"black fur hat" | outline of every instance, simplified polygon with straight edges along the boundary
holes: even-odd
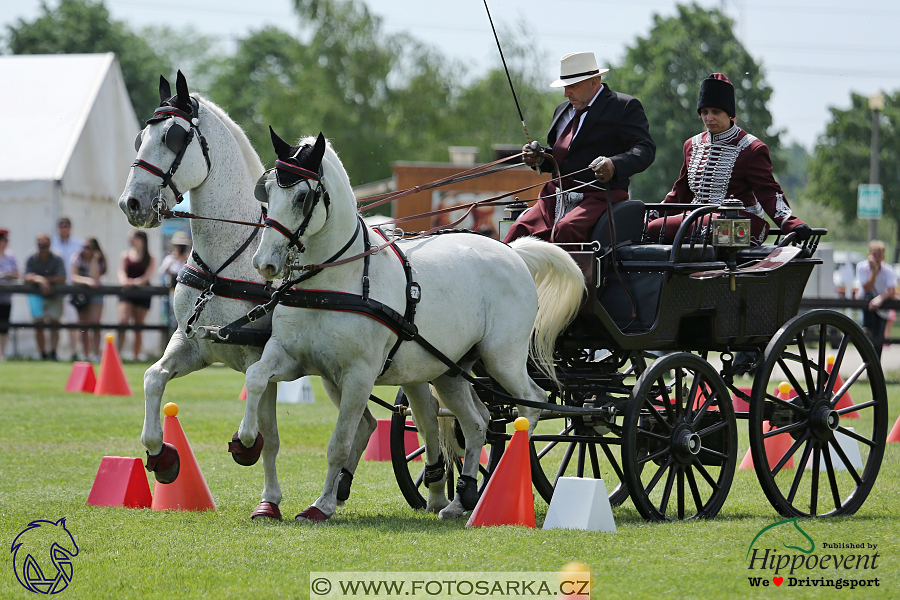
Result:
[[[734,87],[725,75],[718,73],[713,73],[701,83],[700,91],[698,99],[697,109],[698,115],[703,107],[708,107],[717,108],[722,110],[727,113],[730,117],[734,118],[736,113],[735,108],[735,100]]]

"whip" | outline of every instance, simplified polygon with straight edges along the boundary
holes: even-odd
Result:
[[[516,106],[521,123],[523,127],[527,142],[530,144],[531,140],[517,97],[502,50],[492,19],[486,0],[484,0],[484,5],[486,9],[493,32],[504,68]]]

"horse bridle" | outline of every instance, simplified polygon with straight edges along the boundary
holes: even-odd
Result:
[[[206,140],[199,128],[199,106],[196,98],[191,98],[191,110],[190,114],[175,107],[167,105],[160,106],[148,121],[147,125],[171,118],[173,122],[165,133],[164,142],[169,149],[177,154],[168,171],[164,171],[158,167],[137,157],[131,167],[139,167],[162,179],[157,197],[152,201],[151,206],[158,213],[169,208],[162,194],[162,188],[169,187],[172,191],[178,205],[183,199],[183,195],[177,188],[173,181],[173,177],[179,166],[196,132],[207,166],[207,178],[211,169],[211,163]],[[141,147],[144,130],[141,130],[135,139],[135,148],[138,153]],[[177,117],[183,119],[190,125],[187,131],[173,119]]]
[[[269,172],[275,171],[277,185],[282,188],[290,188],[302,182],[308,187],[302,207],[303,220],[297,229],[293,232],[278,221],[267,216],[264,222],[265,226],[276,230],[288,239],[288,251],[295,247],[300,253],[304,252],[305,248],[299,238],[304,235],[318,202],[323,201],[327,212],[330,208],[330,197],[323,184],[321,166],[318,173],[281,160],[276,160],[276,167],[267,171],[258,179],[254,192],[256,199],[263,203],[268,203],[268,195],[265,188]],[[309,180],[317,181],[314,189],[310,184]]]

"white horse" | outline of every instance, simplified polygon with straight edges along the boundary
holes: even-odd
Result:
[[[201,216],[240,222],[262,223],[261,205],[253,198],[253,186],[265,169],[242,129],[218,106],[196,94],[189,94],[187,82],[179,71],[174,97],[165,78],[160,81],[161,106],[136,140],[138,154],[118,204],[134,227],[159,227],[158,205],[173,207],[180,192],[191,190],[191,211]],[[193,257],[188,261],[190,280],[175,287],[174,310],[179,325],[160,360],[146,371],[144,378],[145,416],[141,439],[148,452],[148,466],[159,482],[170,483],[178,476],[179,460],[174,447],[164,443],[160,419],[161,399],[168,381],[219,362],[242,373],[261,358],[261,345],[217,343],[194,334],[205,327],[225,326],[239,319],[268,298],[269,292],[262,287],[265,282],[250,262],[259,238],[248,226],[214,220],[191,220],[193,250],[206,267],[199,265]],[[252,517],[281,518],[278,506],[283,498],[275,469],[279,442],[276,417],[276,382],[270,383],[261,390],[260,430],[265,443],[262,453],[265,480],[262,498]],[[360,448],[346,466],[352,474],[375,423],[370,413],[360,434]],[[207,268],[216,273],[217,284],[196,316],[197,301],[210,278]],[[246,328],[267,332],[271,320],[266,316]],[[258,459],[261,443],[249,445],[257,453],[240,464],[251,464]],[[237,298],[259,295],[256,301]]]
[[[246,370],[247,406],[237,437],[246,445],[256,439],[258,427],[257,404],[271,381],[291,380],[301,373],[318,374],[340,412],[327,449],[328,469],[322,495],[296,519],[324,521],[335,513],[339,476],[374,385],[401,385],[426,443],[426,480],[429,490],[427,509],[452,519],[473,508],[477,499],[476,476],[489,415],[472,386],[417,341],[404,341],[389,361],[401,328],[383,313],[368,314],[358,300],[366,285],[372,300],[408,315],[408,299],[421,293],[413,321],[422,337],[466,371],[480,358],[487,372],[513,396],[546,403],[546,393],[527,375],[527,356],[552,357],[555,338],[578,311],[584,288],[583,274],[569,255],[555,246],[529,237],[508,245],[477,234],[455,233],[396,242],[396,250],[386,249],[365,258],[326,268],[294,286],[298,290],[332,290],[329,300],[347,298],[346,305],[326,307],[314,294],[306,309],[286,296],[272,314],[273,332],[260,361]],[[274,174],[261,180],[257,188],[269,201],[269,221],[252,264],[268,279],[291,276],[287,261],[290,239],[304,247],[303,262],[319,264],[359,255],[365,248],[351,183],[337,155],[321,134],[292,147],[271,132],[278,160]],[[438,430],[437,403],[429,390],[429,381],[459,421],[466,441],[464,466],[453,502],[446,500]],[[373,245],[386,242],[376,231],[361,226]],[[521,411],[534,427],[540,410],[532,408]],[[403,269],[401,251],[411,263],[411,284]]]

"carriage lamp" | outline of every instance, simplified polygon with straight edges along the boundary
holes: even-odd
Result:
[[[503,240],[511,227],[521,215],[528,207],[528,206],[525,202],[521,201],[517,197],[514,202],[508,205],[504,209],[504,215],[499,224],[499,236],[500,240]]]
[[[750,246],[750,219],[741,217],[740,212],[744,204],[738,199],[730,197],[719,204],[720,213],[712,222],[712,242],[714,246],[733,248]]]

